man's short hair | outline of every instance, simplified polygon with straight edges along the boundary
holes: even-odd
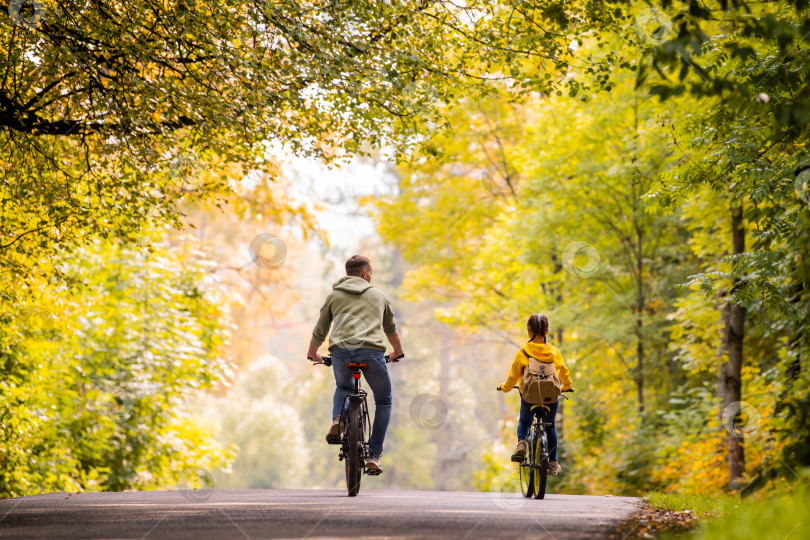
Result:
[[[354,255],[347,260],[345,264],[346,274],[349,276],[360,276],[365,269],[371,269],[371,264],[369,259],[360,255]]]

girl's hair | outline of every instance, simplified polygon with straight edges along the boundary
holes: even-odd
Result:
[[[531,334],[530,341],[534,340],[538,335],[543,337],[544,343],[546,343],[546,333],[549,328],[549,322],[546,315],[534,313],[529,318],[526,324],[527,329]]]

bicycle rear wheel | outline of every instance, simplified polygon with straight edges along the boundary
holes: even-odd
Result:
[[[346,442],[347,447],[345,452],[346,458],[345,462],[347,489],[349,496],[356,496],[359,492],[364,465],[363,460],[363,430],[361,410],[360,404],[352,404],[349,409]]]
[[[534,495],[535,487],[534,476],[532,467],[533,461],[533,449],[531,445],[527,443],[527,451],[523,461],[519,465],[519,471],[521,490],[524,497],[530,498]],[[529,440],[532,440],[531,436]]]
[[[533,472],[535,491],[534,497],[537,499],[544,499],[547,484],[547,480],[549,460],[547,444],[547,438],[544,430],[541,426],[541,432],[535,436],[535,467],[532,472]]]

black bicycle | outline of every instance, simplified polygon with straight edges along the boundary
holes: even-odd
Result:
[[[546,427],[551,427],[553,423],[541,421],[539,411],[534,410],[538,408],[548,408],[543,405],[536,405],[532,408],[534,419],[528,437],[529,444],[523,460],[519,462],[519,471],[521,490],[524,497],[529,498],[544,499],[546,491],[549,462],[549,451]],[[573,392],[572,388],[565,392]],[[561,394],[561,398],[569,399]],[[502,391],[499,385],[498,391]]]
[[[365,433],[371,433],[371,423],[368,411],[367,400],[367,393],[359,387],[362,371],[368,368],[368,364],[361,362],[351,362],[346,365],[352,372],[354,383],[354,389],[346,396],[340,417],[343,427],[340,441],[336,443],[341,445],[339,456],[339,461],[345,461],[345,470],[348,496],[356,496],[359,492],[363,472],[373,476],[380,475],[379,471],[365,469],[365,461],[371,457]],[[314,365],[332,366],[331,356],[322,356],[322,362],[315,362]],[[404,355],[392,360],[385,354],[386,363],[399,361],[403,359]]]

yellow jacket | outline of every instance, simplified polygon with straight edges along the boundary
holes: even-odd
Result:
[[[563,390],[569,390],[572,385],[568,369],[565,365],[562,355],[557,348],[551,345],[540,343],[530,342],[522,348],[531,356],[544,363],[553,363],[563,386]],[[511,366],[511,369],[506,381],[500,386],[503,392],[508,393],[519,380],[522,384],[523,373],[528,366],[529,360],[519,349]]]

